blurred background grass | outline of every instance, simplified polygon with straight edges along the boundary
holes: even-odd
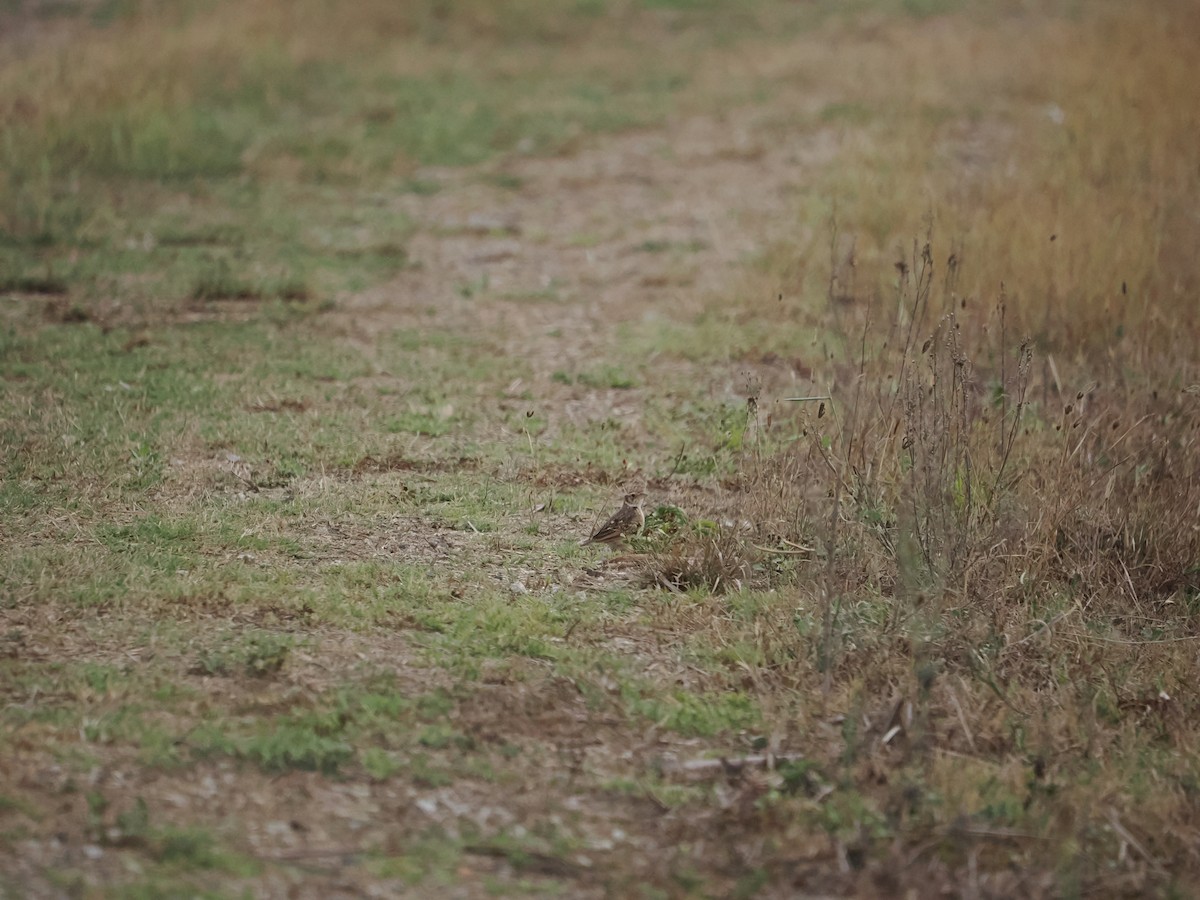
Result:
[[[1182,0],[1135,10],[1119,3],[915,2],[803,3],[639,0],[359,3],[352,10],[322,1],[146,3],[13,4],[0,15],[0,316],[13,391],[9,411],[34,410],[30,423],[59,413],[35,402],[32,385],[47,383],[96,412],[107,400],[87,394],[89,383],[131,383],[149,361],[162,393],[130,408],[131,434],[178,435],[204,389],[217,405],[244,404],[252,392],[291,391],[300,377],[327,403],[332,433],[375,435],[374,453],[388,440],[366,420],[445,433],[451,422],[433,419],[451,388],[427,385],[406,418],[337,404],[314,370],[337,370],[348,353],[335,335],[278,329],[410,266],[408,243],[419,228],[397,198],[440,191],[447,167],[473,166],[494,185],[522,188],[502,170],[506,158],[575,154],[595,135],[761,104],[758,142],[800,133],[828,137],[836,157],[797,171],[797,207],[733,292],[701,300],[699,316],[671,318],[620,342],[632,358],[609,360],[611,387],[633,387],[637,360],[659,354],[702,362],[809,347],[814,336],[844,352],[857,325],[897,302],[898,267],[912,269],[927,236],[941,305],[975,334],[997,327],[1002,285],[1007,335],[1032,338],[1062,383],[1092,379],[1179,389],[1198,380],[1194,349],[1199,320],[1200,101],[1188,60],[1200,57],[1200,9]],[[61,444],[62,423],[44,421],[36,439],[16,428],[9,446],[40,445],[44,456],[13,455],[14,471],[75,459],[80,447]],[[118,352],[149,343],[138,328],[179,322],[211,306],[203,342],[165,330],[133,360]],[[336,439],[280,466],[350,465],[356,449]],[[464,347],[441,360],[448,378],[482,355],[478,336],[462,335]],[[111,442],[108,466],[126,465],[125,440],[98,422],[92,430]],[[485,380],[525,374],[518,364],[491,358]],[[268,362],[231,375],[257,346],[268,349]],[[169,454],[162,450],[140,463],[139,486]],[[214,366],[227,368],[218,387],[205,380]],[[90,320],[100,332],[73,333],[70,326]],[[234,433],[224,420],[205,439]]]
[[[0,270],[5,287],[53,293],[68,287],[85,296],[112,289],[114,280],[143,304],[195,294],[321,295],[362,286],[403,264],[409,223],[386,202],[395,193],[437,190],[436,182],[413,177],[423,166],[475,164],[501,153],[564,153],[588,134],[660,121],[689,82],[688,61],[719,37],[754,26],[754,8],[706,3],[628,5],[516,3],[363,3],[350,14],[333,3],[133,3],[19,8],[30,35],[0,45]],[[695,18],[719,17],[719,27],[690,28]],[[58,40],[35,39],[38,29],[65,32]]]
[[[124,654],[131,623],[154,636],[243,615],[268,628],[367,628],[370,645],[398,628],[474,691],[484,661],[537,659],[532,688],[564,672],[636,725],[725,738],[703,749],[724,753],[752,727],[787,736],[826,767],[838,789],[824,806],[798,782],[722,832],[777,838],[789,826],[855,845],[865,825],[953,856],[962,816],[1038,837],[1013,851],[991,846],[983,868],[1045,865],[1065,888],[1095,884],[1080,849],[1126,865],[1133,896],[1159,859],[1183,858],[1196,781],[1192,707],[1169,705],[1194,679],[1197,558],[1195,430],[1200,274],[1200,104],[1193,70],[1200,53],[1200,6],[1183,0],[1136,6],[1114,2],[587,0],[357,2],[0,4],[0,450],[4,453],[2,602],[56,638],[60,621],[102,611],[85,625]],[[411,221],[398,199],[442,191],[448,167],[518,192],[506,159],[576,155],[605,132],[661,126],[734,108],[762,110],[746,147],[803,133],[837,148],[820,164],[797,161],[795,210],[729,291],[661,308],[665,325],[620,334],[607,355],[535,374],[512,345],[438,328],[373,335],[372,356],[318,314],[408,267],[413,235],[444,224]],[[716,580],[680,551],[701,589],[663,603],[626,592],[593,592],[581,613],[567,591],[515,594],[494,576],[498,558],[544,573],[581,552],[560,527],[629,473],[631,469],[740,504],[737,514],[792,542],[759,590],[716,596]],[[793,357],[838,399],[826,416],[793,407],[770,427],[729,384],[738,361]],[[909,768],[881,783],[855,713],[898,691],[918,706]],[[277,768],[351,766],[341,736],[297,760],[243,735],[224,700],[194,718],[212,729],[196,746]],[[561,428],[550,447],[539,392],[553,403],[621,391],[646,417],[627,427],[615,415]],[[677,643],[702,700],[640,675],[640,658],[609,646],[614,615],[674,664]],[[252,639],[225,657],[219,630],[200,667],[270,677],[290,645]],[[478,542],[462,573],[424,561],[425,531],[458,529]],[[74,751],[96,700],[86,693],[46,738]],[[715,566],[724,588],[763,561],[745,540]],[[1110,801],[1150,846],[1147,870],[1115,838]],[[11,657],[35,693],[62,680],[39,656]],[[154,661],[174,682],[189,679],[183,634]],[[386,743],[359,748],[371,771],[394,775]],[[840,534],[823,534],[830,498],[846,490]],[[25,693],[6,707],[13,716],[51,716],[55,701],[23,707]],[[1039,369],[1017,373],[1015,348],[1029,335]],[[165,729],[142,752],[190,753]],[[297,718],[281,734],[346,730]],[[822,736],[835,709],[847,724],[842,744]],[[923,715],[949,755],[925,753]],[[485,282],[459,287],[464,299],[495,300]],[[669,246],[626,233],[645,259]],[[790,362],[761,396],[795,386]],[[600,670],[624,679],[614,692],[588,682]],[[707,551],[718,513],[698,510]],[[397,527],[422,533],[419,541],[385,543]],[[520,514],[536,497],[552,524]],[[803,556],[819,544],[842,569]],[[818,620],[838,602],[839,632]],[[707,793],[678,817],[717,806]],[[704,266],[703,243],[682,248]]]
[[[510,154],[569,154],[590,134],[662,122],[669,116],[772,96],[794,97],[795,120],[778,126],[834,129],[843,136],[838,163],[814,177],[803,228],[784,236],[767,268],[794,283],[800,269],[805,300],[820,295],[828,278],[825,227],[835,205],[842,232],[855,234],[859,275],[885,285],[894,255],[930,222],[957,245],[966,295],[994,295],[1005,281],[1012,324],[1059,350],[1095,350],[1138,331],[1137,360],[1144,364],[1197,324],[1195,247],[1200,179],[1189,149],[1200,141],[1200,104],[1187,61],[1200,51],[1200,18],[1193,3],[1175,0],[1141,11],[1116,3],[1040,5],[1036,13],[1015,2],[726,3],[710,0],[437,2],[337,4],[308,2],[24,4],[4,13],[9,38],[0,44],[0,285],[9,291],[69,293],[80,303],[114,293],[141,310],[192,299],[250,296],[318,303],[386,277],[406,263],[404,244],[413,226],[389,199],[406,191],[437,191],[427,167],[472,164]],[[791,40],[802,33],[816,36],[797,54]]]

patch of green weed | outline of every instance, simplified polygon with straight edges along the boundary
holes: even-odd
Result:
[[[253,677],[264,677],[276,674],[283,668],[295,644],[292,635],[258,630],[242,635],[228,635],[219,643],[202,652],[194,668],[198,673],[206,675],[223,675],[244,674]]]
[[[291,769],[310,770],[332,775],[354,755],[353,747],[340,737],[327,734],[324,723],[301,717],[293,721],[284,721],[245,741],[239,748],[239,755],[255,762],[268,771],[285,771]]]
[[[753,698],[741,693],[697,694],[677,691],[667,696],[644,696],[632,698],[629,705],[632,712],[651,720],[661,727],[686,735],[709,736],[741,731],[757,726],[761,721],[761,711]]]

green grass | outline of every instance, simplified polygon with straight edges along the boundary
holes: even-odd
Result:
[[[21,870],[0,861],[0,890],[92,896],[245,896],[287,884],[443,893],[755,896],[778,891],[860,894],[975,890],[1168,896],[1193,880],[1196,611],[1200,588],[1194,514],[1195,173],[1189,162],[1195,12],[1171,5],[1152,17],[1118,9],[869,0],[848,5],[698,0],[366,3],[352,10],[218,2],[204,15],[171,4],[12,11],[55,18],[63,38],[0,53],[0,618],[0,838],[32,849]],[[651,494],[645,533],[616,551],[577,544],[635,486]],[[788,213],[694,206],[691,191],[753,197],[761,182],[793,204]],[[520,251],[495,261],[479,243],[504,240]]]
[[[660,122],[688,82],[686,65],[643,58],[620,75],[604,64],[563,71],[560,43],[581,40],[593,16],[565,9],[552,15],[509,2],[499,20],[512,29],[475,56],[474,66],[462,66],[453,46],[463,38],[430,41],[413,9],[399,45],[430,60],[422,72],[396,71],[389,43],[370,38],[351,55],[332,56],[288,48],[280,40],[230,24],[229,34],[243,34],[236,49],[225,39],[217,43],[174,10],[159,10],[159,46],[142,44],[145,25],[120,15],[70,70],[97,70],[105,74],[54,85],[58,63],[52,50],[26,65],[0,70],[0,79],[21,110],[37,109],[0,149],[6,180],[0,188],[0,284],[6,292],[69,292],[86,312],[115,285],[131,285],[131,299],[143,313],[214,300],[327,302],[341,290],[359,290],[404,268],[412,222],[386,198],[407,189],[426,193],[437,185],[415,174],[422,165],[464,166],[509,153],[561,153],[588,135]],[[524,27],[558,33],[546,50],[511,64],[529,36]],[[363,14],[385,33],[398,14],[378,6]],[[471,8],[446,24],[474,31],[481,10]],[[60,99],[43,105],[39,96],[53,85]],[[263,19],[273,21],[280,10],[264,8]],[[315,23],[298,25],[298,37],[310,32]]]
[[[228,636],[213,647],[201,653],[194,670],[207,675],[232,675],[240,671],[253,676],[264,677],[277,673],[285,665],[294,645],[294,639],[289,635],[263,631],[238,637]]]
[[[128,335],[117,330],[104,336],[90,326],[59,326],[8,338],[0,371],[15,387],[0,404],[9,427],[0,434],[7,470],[3,501],[13,509],[46,503],[86,511],[118,497],[132,497],[161,487],[183,460],[201,457],[223,466],[222,479],[254,489],[285,484],[316,471],[351,468],[366,457],[387,458],[394,433],[442,436],[457,425],[445,388],[424,393],[434,412],[398,409],[387,382],[362,390],[354,382],[373,371],[358,354],[333,342],[311,342],[313,332],[302,323],[208,323],[183,330],[161,331],[147,345],[127,350]],[[398,389],[413,371],[453,374],[465,381],[501,364],[461,341],[441,347],[432,339],[414,352],[402,343],[382,348],[380,360]],[[100,538],[109,549],[156,542],[153,524],[141,529],[107,531]],[[87,470],[95,480],[85,491],[63,479],[66,472]],[[49,392],[49,400],[26,417],[35,385]],[[20,433],[12,429],[19,416],[25,420]],[[37,444],[38,454],[18,451]],[[249,468],[237,475],[235,462]]]

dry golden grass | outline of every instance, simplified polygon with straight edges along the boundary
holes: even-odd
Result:
[[[1195,872],[1197,853],[1194,677],[1200,616],[1200,373],[1196,357],[1200,177],[1191,148],[1200,146],[1200,96],[1185,60],[1197,57],[1200,13],[1193,4],[1172,4],[1151,14],[1112,7],[1082,22],[1012,19],[970,27],[884,22],[854,51],[769,60],[773,76],[833,89],[827,121],[846,132],[842,160],[823,185],[836,204],[830,225],[781,242],[743,290],[759,317],[779,317],[778,295],[826,293],[824,309],[790,306],[834,350],[812,364],[812,393],[832,392],[828,411],[803,403],[802,440],[767,458],[745,455],[741,518],[762,524],[755,535],[704,537],[656,564],[652,580],[713,585],[751,569],[788,599],[749,626],[737,616],[708,618],[697,641],[735,658],[776,697],[799,696],[806,736],[786,743],[810,760],[822,758],[819,730],[830,711],[850,709],[841,775],[906,823],[910,867],[926,865],[921,847],[940,847],[962,890],[988,894],[1093,891],[1114,895],[1171,890],[1166,872]],[[854,868],[854,843],[871,844],[869,815],[840,835]],[[1115,853],[1136,859],[1121,875],[1102,876],[1090,867]],[[845,115],[864,117],[869,124],[839,125]]]
[[[1200,51],[1200,14],[1193,4],[1176,2],[1137,12],[1110,3],[1078,21],[1016,16],[972,24],[879,22],[849,55],[835,42],[823,53],[774,58],[769,66],[770,75],[795,82],[799,107],[810,84],[821,84],[829,127],[847,132],[839,164],[824,185],[843,231],[854,233],[859,294],[888,296],[892,262],[908,255],[913,235],[924,233],[927,218],[940,238],[936,277],[942,278],[951,252],[965,274],[955,293],[970,299],[976,324],[989,315],[1004,283],[1010,333],[1035,337],[1042,349],[1072,359],[1086,352],[1121,353],[1124,363],[1143,370],[1166,354],[1187,353],[1186,340],[1197,324],[1195,247],[1200,237],[1193,207],[1200,177],[1185,150],[1200,141],[1197,90],[1186,62]],[[785,238],[779,253],[804,259],[810,288],[826,277],[825,232],[815,232],[799,253]],[[844,125],[846,109],[867,125]]]

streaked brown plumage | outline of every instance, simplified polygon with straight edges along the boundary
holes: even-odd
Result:
[[[626,537],[639,531],[644,526],[645,516],[642,506],[646,495],[641,492],[632,492],[625,495],[622,507],[602,525],[586,540],[580,543],[582,547],[595,543],[614,545],[620,543]]]

